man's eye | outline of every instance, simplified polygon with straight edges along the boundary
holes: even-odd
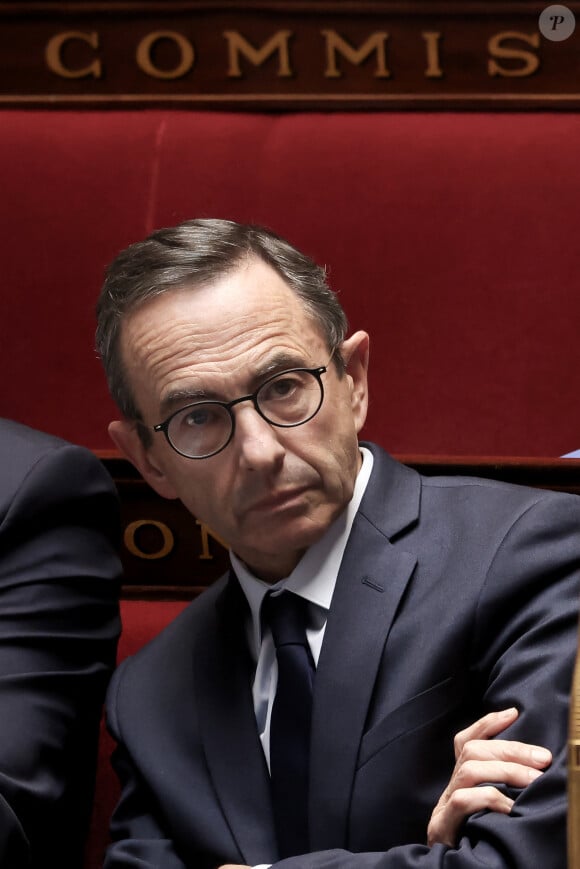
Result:
[[[197,408],[189,411],[183,418],[183,425],[190,427],[195,427],[206,426],[211,423],[215,415],[210,408]]]
[[[290,378],[284,378],[274,382],[273,387],[274,391],[279,395],[286,395],[290,393],[297,386],[296,381]]]
[[[284,377],[271,382],[264,391],[265,393],[262,397],[268,400],[273,400],[291,397],[299,387],[300,384],[297,378],[289,377]]]

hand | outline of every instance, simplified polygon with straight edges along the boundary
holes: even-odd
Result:
[[[541,775],[541,770],[551,762],[552,756],[548,749],[514,741],[489,739],[502,731],[516,720],[519,712],[514,708],[486,715],[464,730],[456,734],[454,744],[456,763],[449,783],[440,798],[433,812],[428,826],[427,835],[429,847],[438,842],[454,848],[460,825],[466,816],[485,809],[508,814],[515,802],[491,785],[479,787],[482,782],[496,782],[522,788]]]

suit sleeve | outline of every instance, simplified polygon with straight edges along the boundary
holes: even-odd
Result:
[[[188,869],[178,856],[171,840],[156,820],[147,789],[124,746],[116,711],[117,695],[130,659],[119,666],[111,682],[107,699],[107,726],[116,743],[112,762],[122,787],[122,795],[111,822],[111,836],[114,842],[107,850],[104,869],[129,869],[134,866],[143,869]]]
[[[577,615],[580,584],[580,498],[549,493],[536,499],[511,526],[490,560],[486,581],[479,600],[472,642],[472,669],[481,687],[482,712],[514,706],[520,710],[519,720],[501,736],[548,746],[555,757],[549,770],[524,790],[510,792],[516,802],[510,815],[482,812],[467,818],[456,849],[438,845],[430,849],[422,843],[401,845],[383,853],[352,853],[342,850],[331,850],[279,861],[274,869],[475,869],[484,866],[488,869],[528,869],[534,865],[546,869],[562,869],[566,862],[566,752],[569,694],[577,642]]]
[[[114,665],[119,628],[118,599],[121,567],[117,556],[118,506],[114,485],[98,461],[89,451],[68,444],[46,450],[31,466],[0,520],[0,865],[13,868],[57,866],[64,869],[80,868],[92,803],[100,716],[106,687]]]

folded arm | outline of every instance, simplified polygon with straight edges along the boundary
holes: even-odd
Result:
[[[449,783],[433,811],[427,833],[429,847],[438,843],[455,847],[461,825],[467,816],[475,812],[487,810],[509,814],[515,802],[496,787],[483,783],[494,782],[522,789],[538,777],[551,760],[551,752],[541,747],[508,740],[491,740],[516,720],[518,713],[514,707],[496,713],[490,713],[456,735],[454,741],[456,764]],[[252,869],[248,865],[224,864],[218,869]]]
[[[100,713],[107,681],[114,665],[118,630],[118,594],[120,567],[116,552],[118,509],[113,485],[98,461],[87,450],[65,445],[45,451],[25,474],[0,518],[0,864],[15,867],[57,865],[63,869],[79,866],[92,803]]]

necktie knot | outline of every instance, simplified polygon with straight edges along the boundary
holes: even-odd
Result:
[[[277,650],[284,646],[291,645],[299,645],[306,646],[307,642],[306,635],[307,611],[308,604],[304,599],[290,592],[284,592],[277,596],[269,595],[265,600],[263,606],[264,619],[270,628],[275,646]]]

